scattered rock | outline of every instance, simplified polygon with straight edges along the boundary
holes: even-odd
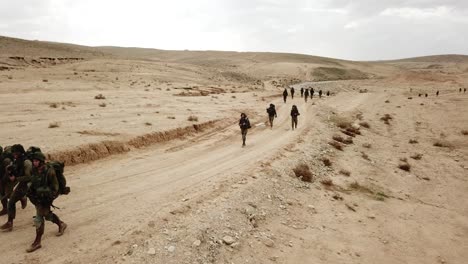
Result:
[[[198,247],[201,245],[201,241],[200,240],[196,240],[193,242],[193,246]]]
[[[269,238],[265,238],[264,240],[263,238],[263,242],[265,245],[266,246],[272,248],[270,247],[274,247],[274,242],[273,240]]]
[[[170,252],[174,252],[176,248],[175,246],[169,246],[167,250]]]
[[[154,248],[149,248],[149,251],[148,249],[147,254],[151,255],[155,255],[156,253],[156,249]]]
[[[223,239],[222,239],[225,244],[230,245],[234,243],[235,241],[235,239],[233,237],[229,236],[224,236]]]

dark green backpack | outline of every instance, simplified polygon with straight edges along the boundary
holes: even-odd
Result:
[[[48,164],[46,165],[55,170],[56,177],[58,181],[59,187],[58,193],[61,195],[66,195],[70,193],[71,189],[67,186],[66,179],[64,175],[64,168],[65,164],[62,162],[56,161],[52,161],[47,163]]]

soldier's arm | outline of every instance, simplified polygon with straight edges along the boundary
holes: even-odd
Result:
[[[18,182],[27,182],[31,181],[32,169],[32,162],[29,160],[25,160],[23,164],[24,164],[24,175],[17,177],[16,178]]]

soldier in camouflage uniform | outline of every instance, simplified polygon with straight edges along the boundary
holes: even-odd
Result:
[[[45,156],[41,152],[32,153],[33,167],[33,171],[31,179],[31,185],[28,191],[28,196],[31,202],[35,205],[36,211],[35,221],[36,231],[36,237],[32,245],[27,250],[27,252],[31,252],[35,251],[41,247],[41,241],[45,228],[45,220],[51,221],[58,226],[58,231],[57,236],[63,235],[67,227],[65,223],[60,220],[58,216],[51,211],[51,207],[55,198],[59,195],[59,184],[56,175],[55,170],[50,166],[45,163]]]
[[[7,206],[8,216],[8,220],[5,224],[0,227],[1,230],[6,231],[13,231],[13,221],[16,216],[16,203],[20,200],[23,210],[27,204],[27,198],[26,196],[28,188],[28,182],[31,180],[32,164],[30,160],[26,159],[24,147],[22,145],[16,144],[11,147],[11,150],[13,158],[13,163],[7,167],[6,171],[7,183],[7,190],[9,186],[15,186],[13,191],[9,199]]]

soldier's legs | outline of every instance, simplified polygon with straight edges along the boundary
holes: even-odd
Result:
[[[274,116],[269,116],[269,121],[271,129],[273,125]]]
[[[7,208],[8,218],[7,223],[0,227],[0,229],[7,231],[12,231],[13,227],[13,220],[15,219],[16,215],[16,203],[21,200],[23,205],[23,201],[28,198],[26,198],[27,188],[27,184],[25,183],[19,183],[15,190],[13,192],[7,204]]]
[[[247,129],[242,129],[241,131],[243,143],[243,146],[245,146],[247,131]]]

